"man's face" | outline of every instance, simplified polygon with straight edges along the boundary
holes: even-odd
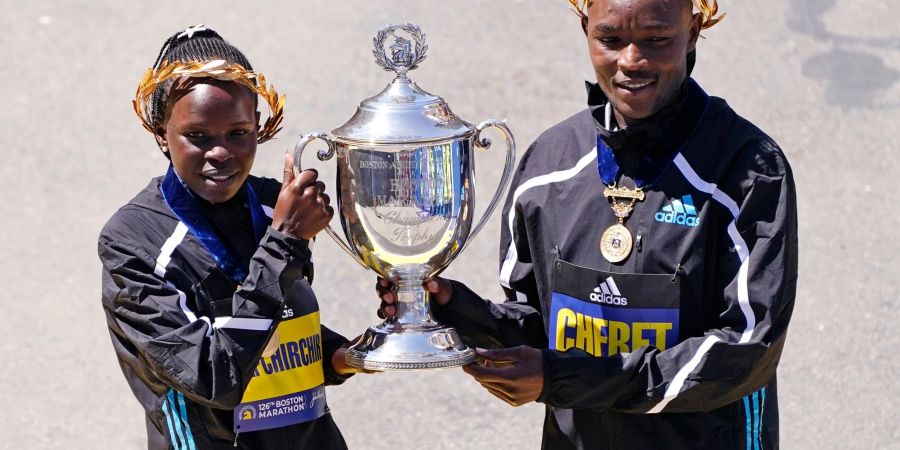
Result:
[[[687,65],[686,56],[694,48],[700,29],[700,19],[693,15],[690,0],[594,0],[589,10],[586,32],[590,57],[599,85],[606,94],[614,107],[619,124],[631,124],[651,116],[672,100],[686,76]]]

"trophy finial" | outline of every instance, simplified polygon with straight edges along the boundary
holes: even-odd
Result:
[[[428,46],[425,42],[425,35],[418,26],[408,23],[400,25],[392,25],[382,28],[373,39],[375,47],[373,51],[377,64],[386,70],[395,72],[399,78],[405,78],[408,71],[413,70],[425,59]],[[394,38],[388,49],[392,52],[389,58],[386,53],[385,48],[386,41],[390,38]],[[396,34],[398,30],[406,33],[409,38]]]

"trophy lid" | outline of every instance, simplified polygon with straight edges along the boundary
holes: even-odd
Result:
[[[407,72],[416,68],[425,57],[426,49],[425,36],[417,26],[408,23],[404,25],[392,25],[381,29],[373,40],[375,45],[373,52],[377,64],[386,70],[395,72],[396,76],[383,91],[362,101],[354,115],[343,125],[333,130],[331,134],[338,139],[360,143],[377,144],[410,144],[443,140],[451,140],[474,132],[473,126],[455,115],[444,100],[421,89],[407,76]],[[390,46],[391,54],[390,59],[385,52],[385,43],[388,38],[395,39]],[[396,34],[397,29],[406,32],[412,40]]]

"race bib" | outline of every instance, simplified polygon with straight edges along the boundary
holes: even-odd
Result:
[[[241,403],[234,410],[234,432],[245,432],[277,428],[317,419],[327,412],[325,397],[323,362],[323,352],[318,311],[300,317],[282,321],[277,327],[270,344],[274,352],[261,358],[253,377],[245,391]]]
[[[624,274],[612,273],[580,267],[559,259],[556,264],[550,312],[549,348],[564,351],[577,348],[597,357],[628,353],[645,346],[654,346],[662,351],[673,346],[679,341],[679,309],[680,291],[678,278],[671,275]]]

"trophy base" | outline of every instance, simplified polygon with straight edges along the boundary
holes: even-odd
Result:
[[[464,344],[454,328],[443,325],[404,327],[389,320],[380,325],[368,328],[356,344],[348,349],[345,357],[348,365],[357,368],[376,371],[402,371],[459,367],[476,361],[475,352]]]

